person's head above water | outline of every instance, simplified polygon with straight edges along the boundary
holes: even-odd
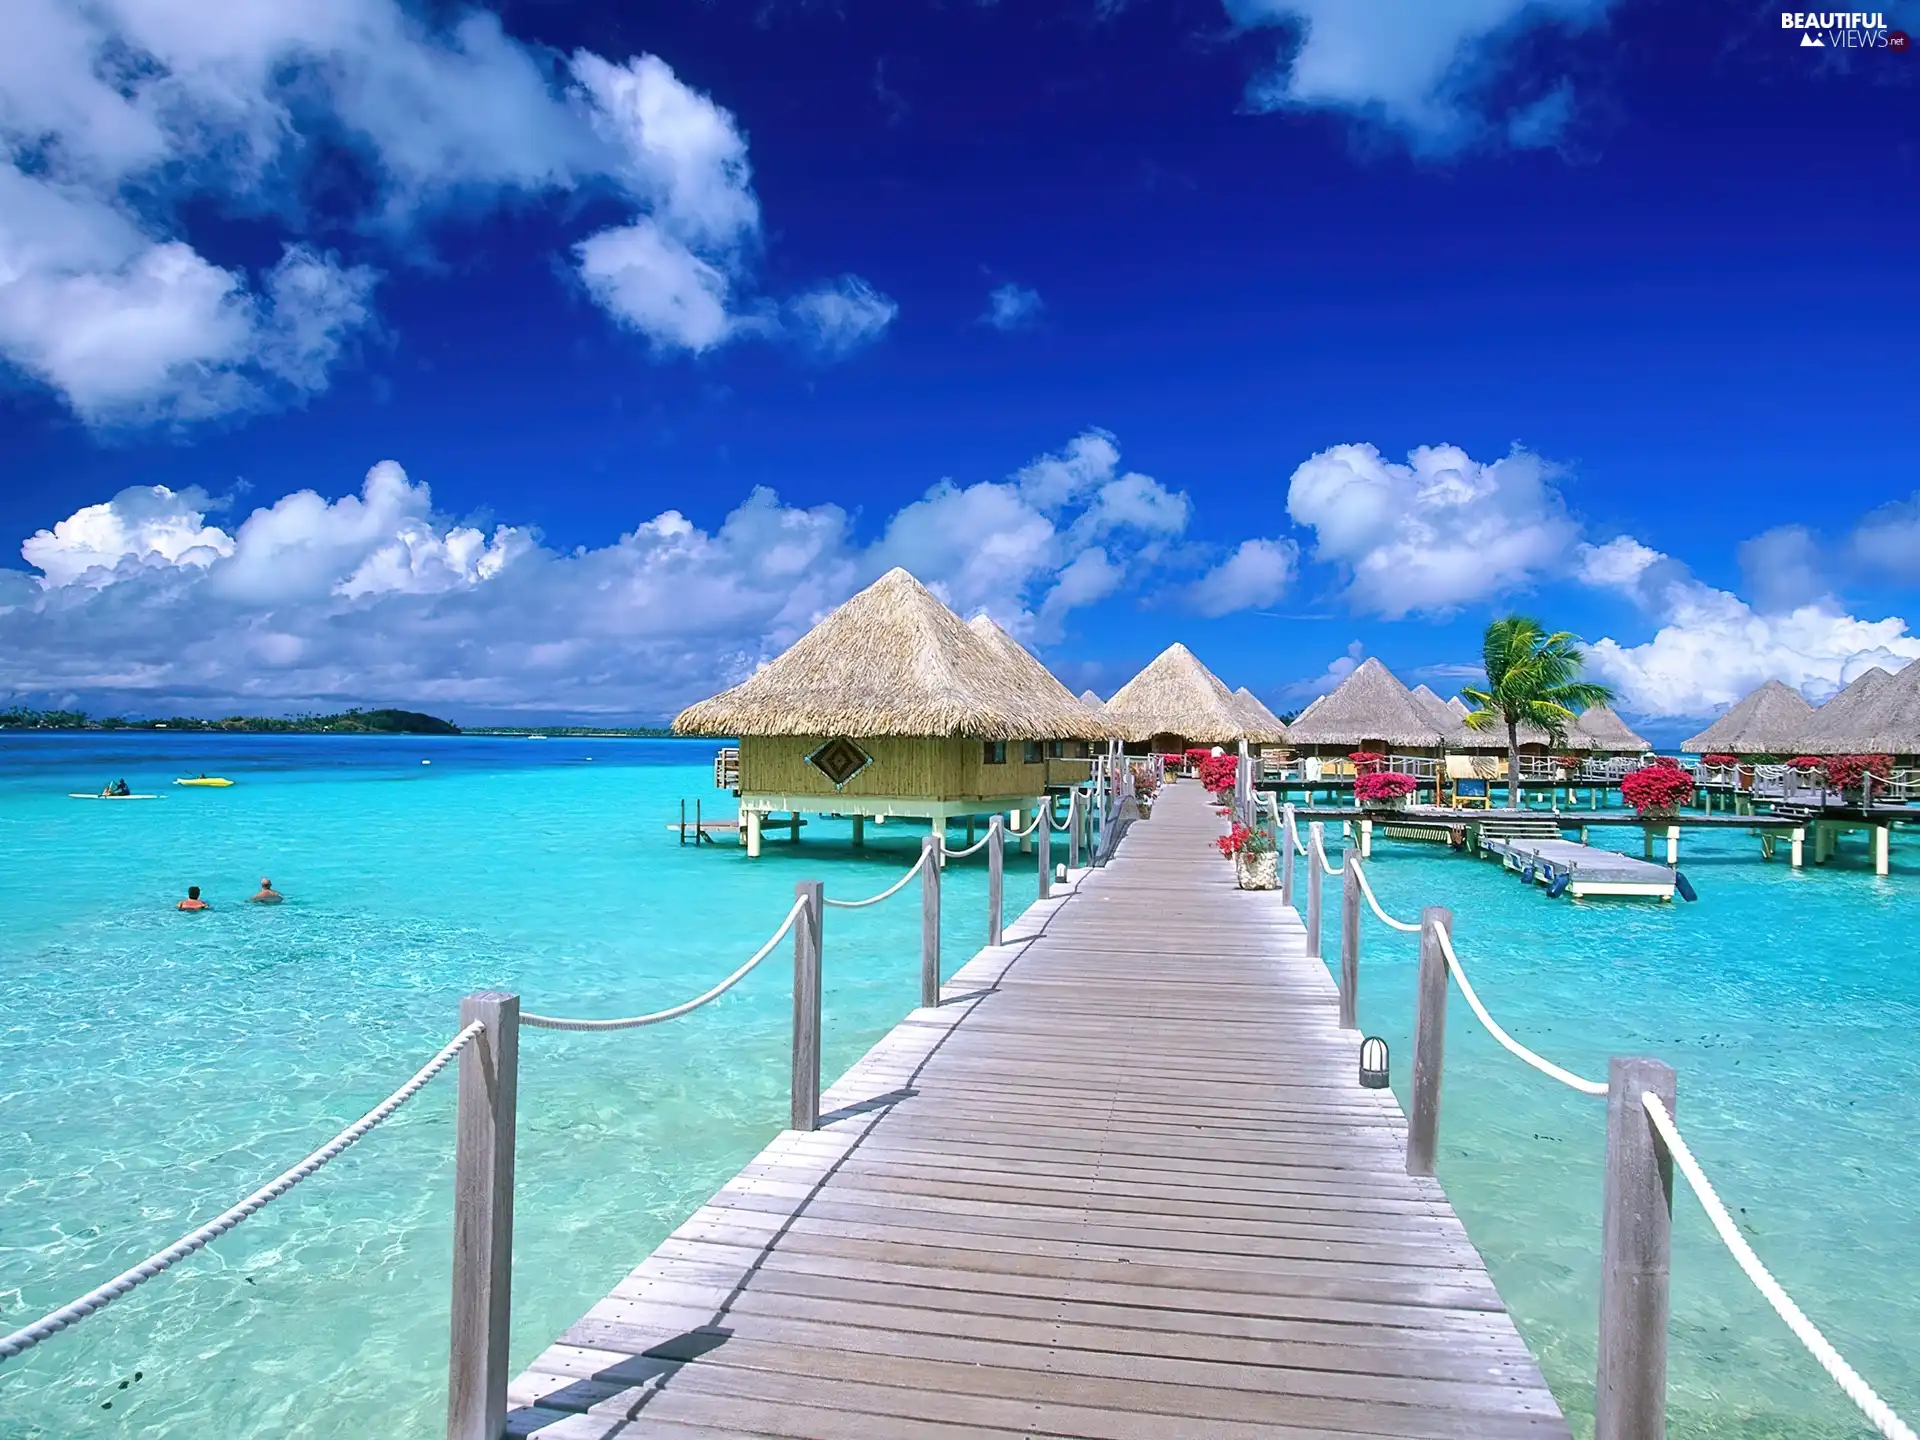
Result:
[[[196,885],[192,885],[188,887],[187,898],[196,900],[200,898],[200,887]]]
[[[260,887],[263,891],[272,889],[272,883],[270,879],[266,877],[262,877],[259,883]]]

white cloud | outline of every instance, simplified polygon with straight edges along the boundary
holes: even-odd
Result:
[[[1632,646],[1605,637],[1590,647],[1590,662],[1597,675],[1615,687],[1626,709],[1645,716],[1704,716],[1727,706],[1767,679],[1780,679],[1816,701],[1823,700],[1871,666],[1896,669],[1920,655],[1920,641],[1897,616],[1871,622],[1843,613],[1836,601],[1825,597],[1774,613],[1761,613],[1732,593],[1704,585],[1675,560],[1624,536],[1602,547],[1584,547],[1582,577],[1633,594],[1661,623],[1650,641]]]
[[[996,287],[989,293],[987,306],[979,321],[1005,333],[1026,328],[1037,322],[1044,308],[1043,301],[1036,289],[1009,282]]]
[[[1404,464],[1386,462],[1374,446],[1347,444],[1313,455],[1292,473],[1287,509],[1295,521],[1316,531],[1315,557],[1341,566],[1348,574],[1347,600],[1358,609],[1394,620],[1416,612],[1440,614],[1522,588],[1561,564],[1577,533],[1553,483],[1556,472],[1542,458],[1517,448],[1502,459],[1481,464],[1453,445],[1419,447]]]
[[[1737,553],[1745,588],[1760,611],[1770,614],[1788,612],[1830,595],[1819,541],[1808,527],[1798,524],[1776,527],[1742,542]]]
[[[898,305],[858,276],[849,275],[794,297],[787,305],[794,326],[802,341],[819,354],[836,357],[846,355],[879,339],[898,314]]]
[[[1854,562],[1876,577],[1902,583],[1920,582],[1920,492],[1911,498],[1882,506],[1865,516],[1850,537],[1849,549]]]
[[[373,466],[356,493],[332,500],[303,489],[254,510],[230,530],[209,523],[205,494],[134,487],[30,537],[21,552],[41,577],[0,569],[0,694],[86,692],[140,710],[160,696],[190,705],[197,696],[262,707],[362,701],[662,714],[736,679],[793,640],[826,609],[894,563],[906,564],[966,615],[984,609],[1030,639],[1057,637],[1071,613],[1147,576],[1140,530],[1116,520],[1103,528],[1120,542],[1103,547],[1076,526],[1110,488],[1146,478],[1120,473],[1112,437],[1088,435],[1003,481],[937,486],[890,518],[875,542],[861,543],[839,507],[794,508],[757,489],[711,532],[668,510],[600,548],[557,553],[524,527],[467,525],[435,513],[428,488],[390,461]],[[1024,479],[1091,462],[1088,485],[1044,511]]]
[[[205,7],[164,0],[14,0],[0,12],[0,282],[0,358],[52,389],[89,423],[185,422],[297,401],[324,387],[353,335],[371,324],[374,271],[298,243],[310,157],[343,146],[360,160],[372,199],[363,232],[397,241],[425,213],[481,209],[514,197],[585,191],[618,197],[630,217],[578,243],[574,255],[589,294],[665,352],[705,350],[741,335],[778,336],[781,327],[756,321],[768,303],[749,302],[762,236],[744,136],[729,112],[679,80],[665,60],[645,54],[619,64],[583,50],[564,63],[515,39],[485,10],[436,26],[390,0]],[[281,263],[254,277],[195,250],[180,218],[191,205],[281,224],[292,232]]]
[[[1295,703],[1308,702],[1332,691],[1356,669],[1365,657],[1365,649],[1361,641],[1356,639],[1350,643],[1345,653],[1333,660],[1321,674],[1285,685],[1280,693],[1288,700]]]
[[[1229,16],[1244,27],[1275,26],[1288,30],[1291,53],[1251,88],[1250,102],[1263,109],[1331,109],[1398,133],[1413,150],[1440,154],[1498,138],[1521,147],[1554,144],[1569,117],[1572,97],[1564,79],[1534,86],[1521,98],[1495,106],[1491,83],[1508,71],[1507,48],[1517,37],[1548,23],[1572,29],[1601,23],[1610,0],[1421,0],[1421,4],[1364,5],[1348,0],[1224,0]],[[1526,76],[1544,83],[1552,76]]]
[[[1192,607],[1204,616],[1216,617],[1240,610],[1267,606],[1278,600],[1286,591],[1295,573],[1299,548],[1290,540],[1249,539],[1241,543],[1232,554],[1191,586],[1188,593]]]

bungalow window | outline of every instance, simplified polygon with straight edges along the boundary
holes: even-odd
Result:
[[[1001,765],[1006,763],[1006,746],[1004,741],[985,741],[984,746],[984,763],[988,765]]]
[[[1063,758],[1065,753],[1065,743],[1057,740],[1048,742],[1047,751],[1049,758]]]
[[[1031,740],[1023,742],[1023,762],[1030,765],[1042,763],[1043,753],[1041,742]]]

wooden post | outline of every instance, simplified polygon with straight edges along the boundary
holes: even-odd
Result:
[[[1344,868],[1341,911],[1341,943],[1339,997],[1339,1025],[1342,1030],[1357,1030],[1357,988],[1362,902],[1356,856],[1349,855]]]
[[[1428,1176],[1435,1174],[1443,1066],[1448,978],[1445,958],[1438,941],[1439,928],[1451,929],[1452,913],[1446,907],[1430,906],[1422,910],[1411,1104],[1409,1119],[1406,1168],[1409,1175]]]
[[[1004,843],[1004,826],[1000,816],[996,813],[990,820],[986,850],[988,862],[988,946],[1000,946],[1003,942]]]
[[[1672,1161],[1643,1107],[1642,1095],[1651,1090],[1672,1114],[1676,1098],[1675,1071],[1655,1059],[1615,1057],[1610,1061],[1604,1180],[1601,1291],[1596,1398],[1595,1440],[1662,1440],[1666,1433],[1666,1392],[1672,1187]]]
[[[1677,824],[1667,827],[1666,838],[1666,862],[1671,867],[1677,865],[1679,854],[1680,828]]]
[[[937,832],[923,839],[922,896],[922,951],[921,1006],[936,1007],[940,1002],[941,968],[941,879],[940,852],[944,840]]]
[[[852,818],[852,844],[854,848],[863,848],[865,843],[865,815],[856,814]]]
[[[1790,858],[1791,868],[1803,868],[1804,854],[1805,831],[1804,827],[1795,827],[1791,833]]]
[[[488,990],[465,996],[460,1007],[461,1028],[478,1020],[486,1028],[463,1049],[458,1064],[456,1112],[456,1162],[447,1440],[498,1440],[504,1430],[507,1406],[514,1184],[519,996]]]
[[[1077,788],[1070,791],[1068,838],[1068,863],[1070,871],[1081,868],[1081,793]]]
[[[684,846],[686,842],[686,805],[683,797],[679,803],[679,845]]]
[[[1323,955],[1322,940],[1322,910],[1323,868],[1321,860],[1321,846],[1314,841],[1323,836],[1322,822],[1311,822],[1308,846],[1308,884],[1306,925],[1307,953],[1310,958],[1319,958]]]
[[[1038,871],[1038,899],[1049,900],[1052,881],[1051,847],[1052,815],[1052,802],[1049,796],[1042,798],[1041,805],[1036,812],[1037,820],[1035,834]]]
[[[796,884],[796,897],[807,902],[793,926],[794,957],[791,1108],[791,1128],[800,1131],[816,1130],[819,1113],[822,971],[823,882],[805,881]]]
[[[1281,853],[1281,897],[1283,906],[1291,907],[1294,903],[1294,870],[1295,852],[1291,829],[1285,821],[1293,810],[1290,803],[1283,812],[1278,835],[1278,843]]]
[[[1374,822],[1370,819],[1361,819],[1360,824],[1359,848],[1361,858],[1370,860],[1372,843]]]
[[[746,810],[744,814],[747,851],[749,857],[758,857],[761,853],[761,829],[762,817],[758,810]]]

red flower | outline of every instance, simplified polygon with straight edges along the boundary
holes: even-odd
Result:
[[[1621,781],[1622,796],[1641,814],[1654,810],[1663,811],[1673,809],[1692,796],[1695,787],[1692,776],[1666,757],[1660,757],[1665,763],[1657,761],[1627,774]]]
[[[1417,783],[1413,775],[1392,771],[1373,771],[1357,775],[1355,782],[1355,794],[1357,799],[1363,801],[1388,801],[1397,800],[1413,792]]]
[[[1358,774],[1363,774],[1384,769],[1387,759],[1386,755],[1379,752],[1360,750],[1349,754],[1348,758],[1353,764]]]
[[[1710,753],[1702,756],[1702,763],[1708,766],[1719,768],[1731,767],[1739,763],[1736,755],[1725,753]]]
[[[1880,780],[1888,778],[1891,768],[1891,757],[1883,754],[1867,755],[1846,755],[1829,757],[1825,762],[1827,781],[1833,788],[1845,791],[1860,790],[1865,776],[1871,775]]]
[[[1224,857],[1233,858],[1241,854],[1255,854],[1266,853],[1274,848],[1273,843],[1264,831],[1236,823],[1228,834],[1216,838],[1214,843]]]
[[[1199,777],[1204,788],[1217,795],[1233,789],[1236,783],[1238,767],[1237,757],[1225,755],[1217,756],[1209,755],[1198,763]]]

